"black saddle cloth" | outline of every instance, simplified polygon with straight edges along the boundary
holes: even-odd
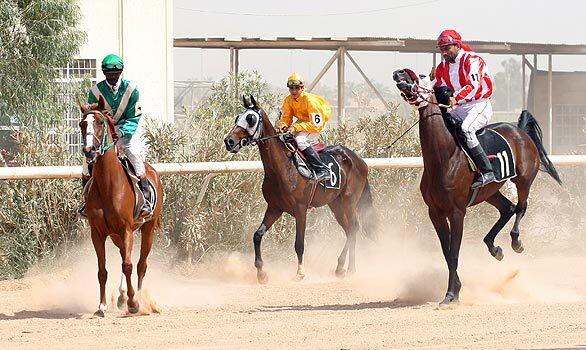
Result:
[[[490,160],[497,181],[501,182],[516,176],[516,171],[514,155],[508,142],[495,128],[505,123],[493,123],[481,129],[476,132],[477,137],[482,147]],[[461,130],[461,122],[451,117],[450,113],[446,111],[442,107],[442,113],[446,126],[468,158],[471,164],[474,164],[467,146],[465,138]]]

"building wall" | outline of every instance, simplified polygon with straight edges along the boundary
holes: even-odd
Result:
[[[550,154],[562,154],[573,151],[586,142],[586,72],[552,72],[552,96],[553,114],[552,118],[553,130],[553,150],[547,149]],[[528,109],[538,121],[542,129],[544,137],[544,144],[547,145],[549,141],[548,137],[550,128],[549,121],[548,98],[548,76],[547,71],[534,71],[531,75],[528,98]]]
[[[102,58],[109,53],[116,53],[123,57],[125,64],[124,77],[134,83],[139,89],[142,108],[144,114],[162,121],[173,122],[173,47],[172,0],[78,0],[82,13],[81,28],[87,32],[87,41],[81,49],[79,58],[96,59],[99,67]],[[105,78],[98,68],[98,81]]]

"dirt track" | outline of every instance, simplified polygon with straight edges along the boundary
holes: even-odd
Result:
[[[228,349],[281,349],[292,348],[317,349],[440,348],[501,348],[505,349],[586,348],[586,258],[516,256],[507,248],[504,262],[494,262],[482,246],[465,248],[461,273],[464,284],[461,305],[449,310],[438,310],[436,306],[444,291],[446,274],[440,257],[433,253],[416,256],[408,249],[389,256],[387,249],[359,254],[357,275],[341,280],[334,278],[328,266],[335,260],[335,253],[308,251],[307,276],[302,282],[290,280],[296,266],[289,262],[280,264],[267,262],[270,279],[268,286],[255,284],[251,257],[233,254],[206,265],[207,273],[187,274],[183,271],[170,273],[152,263],[146,280],[147,290],[161,309],[161,314],[152,313],[148,294],[141,299],[141,310],[148,315],[128,317],[123,311],[111,310],[105,319],[94,319],[92,314],[96,307],[98,290],[93,257],[90,250],[74,267],[49,274],[42,271],[21,280],[0,282],[0,349],[21,348],[53,348],[102,349],[119,348],[162,349],[205,348]],[[109,295],[114,294],[118,277],[116,259],[110,259]],[[403,264],[409,256],[410,264]]]

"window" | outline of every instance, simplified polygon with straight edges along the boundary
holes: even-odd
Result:
[[[66,130],[64,135],[65,141],[69,146],[69,152],[79,152],[81,144],[81,137],[78,124],[80,119],[80,113],[77,104],[78,93],[81,85],[89,80],[91,84],[97,83],[97,64],[96,59],[76,59],[65,67],[58,69],[60,77],[56,79],[56,83],[60,85],[60,92],[57,98],[58,105],[63,107],[64,119]],[[85,103],[85,95],[81,101]]]
[[[578,146],[586,143],[586,132],[585,128],[586,122],[586,105],[566,105],[554,105],[553,134],[554,148],[556,153],[565,153],[572,150]]]

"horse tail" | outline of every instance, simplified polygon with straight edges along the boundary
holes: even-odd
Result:
[[[518,127],[526,132],[530,137],[534,143],[538,150],[541,162],[542,168],[541,170],[546,172],[562,186],[562,182],[557,171],[549,158],[545,149],[542,142],[542,132],[540,127],[537,121],[529,111],[523,110],[519,118],[518,123]]]
[[[376,233],[378,224],[378,220],[373,204],[373,200],[371,190],[369,183],[367,179],[359,201],[357,210],[360,222],[363,230],[366,236],[367,237],[372,240],[376,240]]]

